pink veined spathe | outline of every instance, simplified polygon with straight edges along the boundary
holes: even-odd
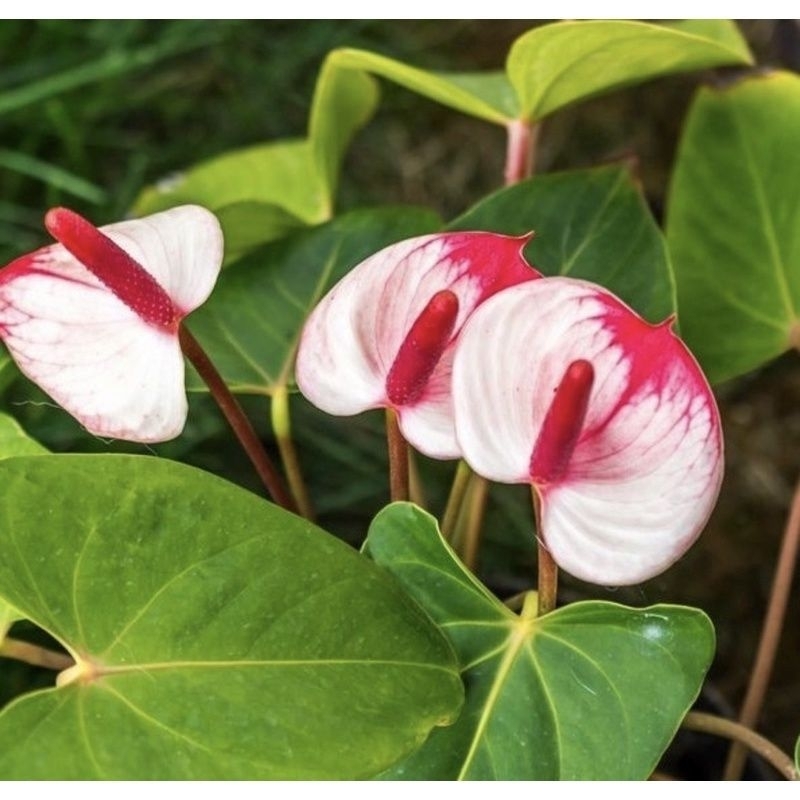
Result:
[[[488,298],[505,288],[541,277],[527,262],[521,253],[530,236],[512,237],[483,232],[457,232],[417,237],[386,247],[355,267],[323,298],[306,323],[299,347],[296,370],[297,384],[309,401],[328,413],[346,416],[379,407],[393,408],[398,415],[400,427],[407,440],[424,454],[439,458],[457,458],[460,454],[453,427],[450,383],[453,353],[460,331],[471,313]]]
[[[457,437],[465,458],[479,474],[499,482],[532,484],[539,495],[542,508],[542,537],[558,565],[584,580],[609,585],[637,583],[659,573],[682,555],[699,534],[716,500],[722,476],[722,439],[718,413],[712,393],[692,355],[666,324],[650,325],[602,287],[569,278],[550,278],[502,291],[477,310],[462,333],[454,362],[453,383]]]
[[[52,209],[45,219],[48,228],[61,242],[21,257],[0,271],[0,334],[21,370],[95,435],[141,442],[157,442],[173,438],[181,432],[187,413],[183,360],[178,339],[179,321],[208,297],[219,273],[223,249],[221,229],[214,215],[199,206],[183,206],[161,213],[96,229],[88,221],[65,209]]]

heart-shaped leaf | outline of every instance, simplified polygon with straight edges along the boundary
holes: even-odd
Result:
[[[566,275],[595,282],[608,288],[652,322],[660,322],[675,310],[673,280],[664,240],[630,171],[620,166],[605,167],[538,176],[497,192],[479,203],[449,225],[450,229],[480,229],[518,235],[534,230],[536,235],[525,251],[532,264],[546,275]]]
[[[325,292],[356,264],[384,246],[408,237],[437,230],[441,223],[432,211],[408,208],[383,208],[345,214],[326,224],[265,246],[222,273],[209,301],[190,317],[189,326],[201,342],[233,391],[254,394],[271,394],[276,388],[293,384],[294,353],[305,319]],[[195,375],[189,381],[190,388],[205,389]]]
[[[536,28],[515,41],[509,53],[506,67],[509,79],[519,98],[519,116],[528,119],[540,119],[574,102],[661,76],[726,64],[748,64],[753,62],[746,43],[734,24],[725,20],[687,21],[666,26],[643,22],[607,20],[561,22]]]
[[[0,714],[0,774],[7,779],[98,778],[118,779],[350,778],[371,776],[420,744],[433,726],[450,722],[459,710],[462,688],[450,646],[396,583],[351,549],[302,520],[216,477],[173,462],[136,456],[36,456],[0,462],[4,509],[0,538],[0,598],[64,643],[78,664],[60,676],[60,688],[19,698]]]
[[[702,88],[692,106],[682,139],[668,205],[667,237],[676,272],[682,333],[712,381],[724,380],[756,368],[800,342],[800,164],[800,75],[778,72],[750,78],[723,89]]]
[[[662,605],[638,610],[606,602],[578,602],[539,618],[535,616],[536,594],[530,592],[519,617],[506,608],[461,565],[439,535],[434,519],[410,504],[394,504],[383,511],[373,523],[364,549],[375,561],[395,575],[451,639],[461,661],[467,695],[464,709],[455,726],[434,732],[422,748],[382,776],[395,779],[603,780],[644,779],[650,774],[698,692],[713,655],[714,637],[711,623],[702,612],[683,607]]]

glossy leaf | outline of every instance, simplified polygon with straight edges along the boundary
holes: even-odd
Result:
[[[44,454],[48,452],[43,446],[27,435],[15,419],[0,412],[0,459],[21,455],[31,455]]]
[[[751,57],[744,40],[733,23],[723,20],[691,20],[667,25],[619,21],[567,22],[541,26],[515,40],[510,50],[505,72],[445,73],[425,70],[367,51],[346,48],[333,51],[326,62],[327,68],[359,70],[384,78],[451,108],[496,124],[505,125],[516,118],[539,119],[568,104],[607,91],[662,75],[732,63],[751,63]]]
[[[701,89],[693,105],[682,138],[668,206],[668,242],[675,266],[682,333],[713,382],[730,378],[760,366],[800,342],[800,195],[797,190],[800,180],[800,76],[779,72],[753,77],[723,89]]]
[[[424,70],[381,55],[363,50],[346,48],[335,50],[327,57],[326,68],[339,70],[343,69],[364,71],[391,81],[430,99],[467,114],[498,124],[505,124],[516,116],[517,105],[513,89],[502,72],[467,73],[444,73]]]
[[[379,96],[377,83],[368,75],[356,70],[335,68],[333,58],[327,58],[318,78],[312,105],[309,126],[309,135],[317,178],[329,203],[326,218],[332,214],[341,165],[348,145],[355,134],[372,116],[377,106]]]
[[[5,460],[0,466],[6,501],[0,538],[5,556],[0,563],[0,597],[61,641],[79,662],[62,676],[59,688],[19,698],[0,714],[0,772],[5,778],[232,779],[365,777],[419,746],[434,725],[447,724],[458,712],[462,690],[450,647],[415,604],[385,575],[339,541],[250,493],[193,468],[148,457],[41,456]]]
[[[436,230],[440,223],[431,211],[408,208],[386,208],[378,210],[351,212],[317,228],[265,246],[223,273],[208,304],[193,314],[188,324],[203,345],[233,391],[254,394],[270,394],[277,386],[292,385],[294,353],[305,319],[325,292],[357,263],[388,244],[416,235]],[[205,388],[195,379],[189,386],[199,389]]]
[[[517,235],[535,230],[534,240],[524,250],[532,265],[546,275],[559,275],[585,279],[599,284],[613,292],[651,322],[661,322],[675,310],[672,273],[663,238],[630,171],[624,167],[611,166],[592,169],[542,175],[497,192],[479,203],[449,225],[449,229],[468,230],[482,229]]]
[[[458,562],[437,531],[434,519],[410,504],[392,504],[373,522],[366,545],[367,554],[397,577],[450,638],[460,658],[467,692],[465,707],[455,726],[434,732],[421,749],[383,775],[391,779],[603,780],[642,779],[648,777],[698,692],[713,655],[714,636],[710,621],[702,612],[683,607],[662,605],[637,610],[606,602],[578,602],[539,618],[535,617],[536,594],[528,594],[521,617],[507,609]]]
[[[11,357],[7,349],[4,345],[0,344],[0,392],[4,391],[21,375],[14,361]]]
[[[48,453],[47,449],[26,434],[14,418],[0,412],[0,460],[18,455],[38,455]],[[0,598],[0,644],[13,622],[20,618],[19,614]]]
[[[167,178],[143,191],[134,205],[133,213],[141,216],[188,202],[206,207],[218,216],[225,237],[226,265],[261,245],[280,238],[293,230],[320,222],[328,218],[332,202],[317,171],[311,141],[298,139],[272,142],[230,152],[190,168],[187,172]]]
[[[614,20],[561,22],[536,28],[516,40],[510,50],[507,62],[508,77],[519,98],[519,116],[528,119],[540,119],[574,102],[661,76],[727,64],[748,64],[753,62],[746,44],[733,23],[725,20],[677,23],[667,26],[641,22]]]
[[[19,617],[18,613],[9,605],[0,599],[0,645],[2,645],[3,641],[11,626]]]
[[[306,222],[275,204],[247,201],[231,203],[215,212],[225,235],[225,265],[235,262],[262,244],[279,239],[299,229],[306,227]]]
[[[275,205],[309,225],[322,221],[328,213],[328,203],[314,167],[311,144],[305,139],[288,139],[253,146],[229,152],[191,167],[187,172],[168,178],[143,191],[132,210],[137,215],[143,215],[186,203],[200,204],[215,212],[233,204],[254,203]]]

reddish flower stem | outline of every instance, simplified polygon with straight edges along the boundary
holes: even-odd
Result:
[[[531,494],[535,520],[538,556],[537,564],[538,574],[537,586],[538,596],[538,616],[542,616],[554,610],[557,602],[558,568],[543,539],[541,517],[541,500],[535,487],[531,485]]]
[[[784,624],[792,581],[800,547],[800,481],[795,488],[779,554],[768,606],[763,623],[757,653],[750,680],[739,718],[739,724],[752,729],[758,720],[762,707],[774,664],[776,654]],[[738,780],[743,770],[746,755],[744,747],[738,743],[734,743],[730,750],[724,772],[724,780]]]
[[[533,174],[535,159],[535,151],[538,135],[539,124],[524,120],[513,120],[507,124],[507,142],[505,172],[505,185],[509,186],[528,178]]]
[[[219,407],[247,454],[269,494],[275,503],[290,511],[296,512],[296,506],[285,488],[283,480],[271,461],[251,423],[225,382],[197,340],[183,324],[179,330],[180,345],[186,358],[190,361],[206,384]]]
[[[392,501],[407,501],[409,497],[409,470],[408,445],[400,430],[396,412],[390,408],[386,408],[386,426],[389,462],[390,496]]]
[[[791,758],[773,743],[742,724],[711,714],[700,712],[689,712],[682,723],[681,727],[688,730],[711,734],[733,740],[737,745],[754,751],[778,771],[786,780],[800,780],[800,777]]]
[[[12,638],[5,638],[0,644],[0,656],[11,658],[36,666],[61,671],[74,666],[75,662],[72,657],[65,653],[56,652],[40,646]]]

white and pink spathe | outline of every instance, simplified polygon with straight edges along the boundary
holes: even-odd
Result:
[[[671,329],[671,319],[659,325],[648,324],[611,293],[594,284],[567,278],[547,278],[504,290],[478,308],[461,333],[453,367],[453,391],[457,437],[466,461],[482,476],[502,483],[531,483],[541,500],[541,537],[558,565],[578,578],[607,586],[639,583],[663,571],[686,551],[699,534],[716,502],[723,472],[723,446],[718,411],[710,387],[692,355]]]
[[[200,206],[183,206],[150,216],[97,228],[78,215],[65,209],[52,209],[44,219],[49,232],[60,242],[19,258],[0,271],[0,335],[23,373],[40,387],[95,435],[139,442],[162,442],[181,434],[187,414],[183,359],[177,335],[181,319],[207,299],[217,279],[223,257],[223,237],[215,215]]]
[[[530,236],[512,237],[482,232],[456,232],[411,238],[385,248],[357,265],[324,297],[308,319],[301,337],[296,366],[296,383],[306,398],[321,410],[334,415],[353,415],[373,408],[386,407],[396,410],[402,433],[409,443],[428,456],[445,459],[461,456],[454,432],[451,389],[452,358],[460,332],[468,317],[488,298],[507,287],[542,277],[527,262],[521,253]]]

